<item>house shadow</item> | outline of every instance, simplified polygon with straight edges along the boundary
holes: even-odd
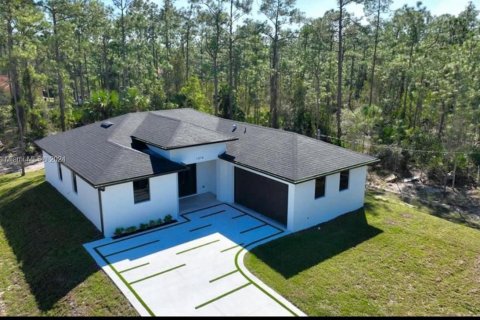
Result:
[[[66,296],[75,288],[99,270],[94,262],[81,245],[86,242],[102,238],[100,234],[91,223],[52,187],[44,181],[44,176],[40,175],[25,183],[19,184],[6,192],[0,201],[0,224],[9,245],[12,249],[17,261],[31,292],[35,297],[38,308],[42,311],[48,311],[60,300]]]
[[[365,209],[361,209],[357,211],[343,215],[333,220],[303,231],[295,233],[258,247],[253,249],[251,253],[285,278],[287,279],[311,268],[320,263],[357,246],[382,233],[383,231],[368,224],[365,214]]]

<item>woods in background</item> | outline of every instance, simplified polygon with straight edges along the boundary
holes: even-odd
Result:
[[[439,181],[470,184],[478,180],[480,161],[480,26],[477,9],[471,3],[457,16],[449,15],[433,16],[421,3],[391,11],[391,0],[338,0],[338,8],[325,12],[320,18],[308,19],[296,8],[294,0],[261,0],[258,19],[252,19],[252,0],[190,0],[186,8],[178,8],[172,0],[165,0],[158,4],[149,0],[115,0],[110,4],[94,0],[0,0],[0,74],[8,76],[8,83],[0,92],[0,140],[11,147],[18,146],[21,153],[32,149],[32,141],[55,131],[65,130],[128,112],[188,107],[225,117],[297,132],[379,156],[385,169],[401,173],[414,168],[423,170]],[[354,16],[347,11],[351,2],[364,3],[364,18]]]

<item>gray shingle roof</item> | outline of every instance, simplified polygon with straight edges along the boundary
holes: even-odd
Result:
[[[185,169],[184,166],[160,157],[156,157],[131,148],[131,134],[147,117],[149,113],[132,113],[109,119],[114,125],[108,128],[102,128],[99,122],[46,137],[35,142],[39,147],[51,155],[64,157],[64,164],[94,186],[99,186],[146,176],[160,175]]]
[[[226,142],[227,150],[222,158],[291,182],[298,182],[344,169],[376,162],[375,158],[304,136],[286,131],[268,128],[220,118],[189,109],[175,109],[151,112],[133,113],[109,119],[114,125],[108,128],[102,128],[99,122],[46,137],[36,142],[38,146],[51,155],[64,156],[66,165],[93,185],[103,185],[150,175],[158,175],[185,169],[182,165],[131,148],[132,137],[152,143],[165,149],[169,149],[209,143]],[[232,129],[234,124],[238,127],[233,133]]]
[[[160,115],[192,123],[198,123],[203,127],[237,137],[237,141],[227,142],[227,152],[222,158],[278,177],[291,182],[300,182],[311,178],[378,161],[376,158],[321,141],[291,132],[275,129],[219,118],[190,109],[174,109],[153,112]],[[238,127],[233,133],[232,129],[234,124]]]
[[[164,117],[158,114],[150,113],[144,120],[140,126],[133,132],[132,136],[140,140],[151,143],[164,149],[172,149],[198,145],[223,142],[237,140],[237,138],[230,135],[225,134],[202,127],[193,123],[184,122],[179,119],[175,119]]]

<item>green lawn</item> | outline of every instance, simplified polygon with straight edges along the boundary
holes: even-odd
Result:
[[[44,171],[27,173],[27,177],[19,177],[19,173],[0,176],[0,315],[53,315],[57,316],[130,315],[138,315],[129,303],[109,279],[96,265],[81,245],[86,242],[101,238],[101,235],[90,222],[44,180]]]
[[[411,208],[390,195],[376,196],[369,193],[364,211],[349,214],[315,228],[285,237],[257,248],[246,256],[246,266],[257,276],[309,315],[471,315],[480,315],[480,231],[446,221],[428,214],[428,210]]]
[[[258,248],[246,256],[246,264],[253,272],[273,288],[310,315],[444,315],[449,314],[480,315],[480,231],[446,221],[428,214],[426,210],[412,209],[391,196],[382,195],[384,201],[369,194],[365,212],[347,215],[313,229],[283,238]],[[83,249],[82,244],[100,238],[100,233],[66,200],[44,181],[43,171],[36,171],[20,179],[18,174],[0,176],[0,315],[137,315],[129,303]]]

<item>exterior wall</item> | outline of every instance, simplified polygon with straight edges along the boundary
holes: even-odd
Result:
[[[216,176],[217,200],[228,203],[234,203],[234,165],[230,162],[218,159],[216,169]]]
[[[294,231],[298,231],[335,218],[341,215],[363,207],[364,203],[365,187],[367,168],[368,167],[364,166],[350,170],[349,181],[349,188],[339,192],[339,186],[340,174],[338,173],[326,177],[326,183],[325,196],[321,198],[315,199],[315,180],[311,180],[294,186],[294,205],[293,212],[289,212],[289,222],[288,229]]]
[[[196,167],[197,177],[197,194],[208,192],[215,194],[217,193],[216,186],[216,170],[217,160],[213,160],[209,161],[203,162],[198,163]]]
[[[183,148],[170,150],[163,150],[159,148],[149,145],[147,145],[149,149],[170,160],[176,162],[186,164],[190,164],[202,162],[207,161],[216,160],[220,154],[224,153],[226,149],[226,143],[215,143],[217,144],[212,144],[197,146]]]
[[[79,176],[76,176],[77,184],[77,193],[74,192],[73,188],[72,171],[63,165],[61,163],[63,180],[59,180],[57,162],[53,161],[52,157],[45,152],[43,152],[46,180],[66,198],[80,211],[101,231],[101,221],[98,196],[98,191]]]
[[[177,173],[170,174],[149,178],[150,200],[136,204],[134,203],[133,182],[129,182],[105,187],[105,191],[101,192],[104,224],[104,235],[107,237],[113,235],[116,228],[121,227],[139,226],[139,224],[144,223],[161,218],[169,214],[176,220],[179,211],[178,188],[178,182]]]

